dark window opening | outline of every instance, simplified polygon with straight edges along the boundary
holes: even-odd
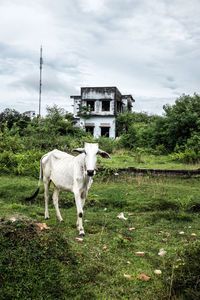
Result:
[[[87,107],[90,111],[94,111],[94,101],[87,101]]]
[[[121,102],[117,102],[117,112],[122,112],[122,103]]]
[[[91,133],[89,134],[94,135],[94,127],[92,126],[86,126],[85,128],[86,132]]]
[[[106,100],[103,100],[102,103],[102,111],[110,111],[110,101]]]
[[[109,133],[110,129],[109,127],[101,127],[101,136],[109,137]]]

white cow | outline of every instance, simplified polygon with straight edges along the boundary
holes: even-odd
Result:
[[[40,163],[40,175],[38,184],[38,188],[32,197],[28,198],[29,200],[34,198],[38,194],[40,187],[40,182],[42,178],[42,172],[43,174],[44,189],[45,203],[45,219],[49,218],[48,206],[49,194],[49,189],[51,181],[54,183],[53,202],[56,210],[56,214],[59,221],[63,221],[59,208],[58,203],[58,196],[60,190],[64,190],[69,191],[74,193],[77,210],[77,228],[81,237],[85,235],[82,222],[83,210],[84,205],[87,195],[89,189],[92,183],[92,177],[95,173],[97,158],[98,154],[105,158],[111,158],[109,154],[99,149],[98,143],[85,143],[84,148],[80,148],[71,150],[75,152],[82,153],[75,157],[64,152],[63,152],[56,149],[46,154],[41,158]]]

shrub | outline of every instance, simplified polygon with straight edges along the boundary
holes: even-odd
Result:
[[[31,222],[19,220],[11,224],[7,223],[0,223],[0,253],[1,257],[0,270],[1,292],[1,299],[13,299],[13,294],[15,299],[63,299],[66,297],[71,299],[74,298],[77,292],[73,282],[77,276],[77,258],[72,252],[68,242],[56,228],[51,232],[43,234],[37,234],[37,227]],[[78,285],[82,279],[77,280]]]
[[[172,160],[186,163],[195,163],[199,161],[200,159],[200,152],[196,153],[194,149],[186,148],[185,150],[181,152],[181,151],[175,153],[169,154],[169,156]]]
[[[13,153],[17,153],[16,152],[24,149],[24,147],[23,143],[22,143],[19,135],[17,134],[12,135],[12,132],[7,128],[6,123],[0,129],[0,152],[5,151],[12,151]]]
[[[200,248],[200,241],[196,240],[188,245],[189,246],[183,249],[179,254],[172,268],[174,272],[172,279],[172,291],[174,295],[182,295],[181,299],[200,299],[200,280],[199,282],[200,266],[199,256]]]
[[[115,140],[107,138],[108,137],[101,137],[98,139],[99,145],[99,147],[103,150],[109,153],[112,153],[115,147],[116,142],[115,141]]]
[[[11,151],[3,151],[0,155],[0,173],[14,174],[17,175],[30,175],[36,177],[38,177],[40,165],[40,159],[44,153],[45,152],[37,151],[38,152],[28,150],[22,153],[17,153],[15,154]]]

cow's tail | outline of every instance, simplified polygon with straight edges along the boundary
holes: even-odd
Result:
[[[40,171],[38,183],[38,188],[37,189],[34,193],[34,194],[29,197],[25,198],[26,201],[30,201],[34,199],[38,194],[40,189],[40,185],[42,178],[42,159],[41,157],[40,164]]]

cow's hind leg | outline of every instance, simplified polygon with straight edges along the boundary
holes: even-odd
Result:
[[[44,179],[44,188],[45,204],[45,219],[49,219],[48,203],[49,199],[49,194],[50,180],[46,179]]]
[[[83,212],[82,201],[79,193],[78,193],[76,194],[75,195],[75,199],[77,211],[77,228],[79,232],[80,237],[81,236],[85,236],[83,225]]]
[[[56,210],[56,214],[58,219],[60,222],[64,220],[63,219],[60,213],[59,207],[58,205],[58,201],[59,189],[55,187],[54,189],[53,196],[53,202]]]

